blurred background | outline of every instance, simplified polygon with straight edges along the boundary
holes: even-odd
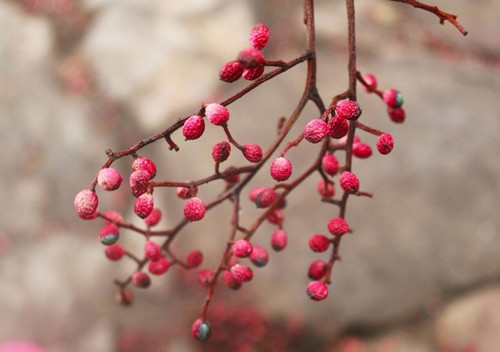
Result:
[[[433,0],[442,10],[456,14],[470,33],[464,38],[449,22],[441,26],[436,16],[403,4],[386,1],[357,0],[358,70],[377,75],[380,89],[397,88],[404,94],[407,119],[403,124],[392,124],[380,99],[359,90],[359,101],[363,108],[362,122],[393,135],[396,145],[391,155],[353,161],[364,191],[375,193],[374,199],[351,197],[346,216],[355,232],[341,242],[342,261],[335,265],[329,299],[315,303],[306,298],[307,269],[313,260],[328,258],[311,252],[306,242],[311,234],[325,232],[325,222],[338,210],[319,202],[313,178],[289,197],[284,228],[289,234],[289,245],[285,251],[271,254],[269,239],[274,227],[264,223],[253,240],[270,250],[270,263],[264,268],[255,270],[255,279],[237,292],[218,286],[210,316],[215,332],[212,341],[202,346],[190,337],[190,325],[197,317],[206,292],[196,281],[196,272],[174,268],[154,281],[149,290],[134,290],[135,304],[126,308],[116,305],[114,279],[127,277],[134,268],[133,263],[107,261],[97,237],[101,223],[80,221],[72,208],[75,194],[90,183],[106,159],[105,149],[120,150],[167,127],[180,118],[197,112],[202,102],[220,101],[246,86],[244,81],[228,84],[217,80],[220,67],[248,46],[248,33],[258,21],[268,24],[272,36],[263,53],[267,59],[288,61],[301,54],[306,44],[301,1],[159,0],[1,0],[0,5],[0,273],[0,345],[14,341],[30,341],[52,352],[137,351],[498,351],[500,327],[500,157],[500,98],[500,1]],[[230,106],[232,132],[239,143],[258,142],[264,146],[274,134],[278,117],[291,114],[304,86],[305,66],[300,66],[276,78]],[[346,24],[344,1],[316,1],[319,92],[326,102],[347,88]],[[222,137],[210,128],[201,142],[184,143],[179,133],[173,136],[182,151],[173,153],[161,141],[140,151],[159,165],[158,178],[183,181],[212,173],[211,146]],[[181,233],[174,248],[181,256],[196,248],[206,253],[203,268],[215,268],[230,227],[227,204]],[[100,210],[116,209],[134,223],[133,199],[124,188],[100,198]],[[182,204],[169,189],[154,195],[165,216],[160,226],[169,229],[182,215]],[[289,152],[298,173],[315,155],[318,146],[305,146]],[[122,238],[130,250],[141,251],[143,240],[131,232]],[[250,224],[258,213],[245,199],[241,215],[243,224]],[[310,105],[290,136],[298,135],[307,121],[318,116]],[[132,158],[115,163],[127,182]],[[202,197],[219,192],[220,183],[199,191]],[[263,173],[252,185],[271,185],[270,177]],[[359,138],[373,146],[376,138],[361,133]],[[244,162],[232,154],[232,163]]]

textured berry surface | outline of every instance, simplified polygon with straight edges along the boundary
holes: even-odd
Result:
[[[273,189],[269,188],[266,188],[259,192],[256,198],[255,202],[258,208],[264,208],[268,207],[272,204],[273,204],[277,197],[276,193]]]
[[[313,281],[308,284],[306,292],[310,299],[318,301],[327,298],[328,294],[328,288],[326,284],[324,282],[320,281]]]
[[[105,168],[101,169],[98,175],[98,183],[102,189],[108,191],[112,191],[118,189],[122,182],[122,178],[119,172],[116,169],[108,167],[110,168]]]
[[[312,236],[311,236],[308,243],[311,250],[315,252],[323,252],[327,250],[330,244],[330,239],[324,235],[320,234],[316,234]]]
[[[258,66],[260,67],[244,69],[243,73],[242,75],[245,80],[247,80],[251,81],[261,77],[264,72],[265,68],[264,66]]]
[[[330,233],[335,236],[341,236],[345,234],[349,231],[349,227],[347,222],[343,219],[339,217],[330,220],[327,225],[327,228]]]
[[[312,143],[318,143],[322,141],[326,137],[328,130],[327,123],[321,119],[314,119],[307,123],[304,129],[304,138],[308,141]]]
[[[241,239],[234,242],[232,250],[233,250],[233,254],[237,257],[242,258],[248,257],[252,253],[253,247],[251,243],[247,240],[243,239]]]
[[[204,218],[204,217],[206,213],[206,209],[205,205],[201,199],[197,197],[194,197],[189,199],[186,203],[184,207],[184,215],[188,220],[193,221],[198,221]]]
[[[191,187],[177,187],[176,192],[177,197],[181,199],[188,199],[196,196],[198,191],[198,187],[195,185]]]
[[[250,259],[253,264],[258,267],[262,267],[268,264],[269,258],[268,252],[262,247],[260,246],[254,245],[253,248],[252,252],[250,255]]]
[[[242,284],[242,283],[237,281],[234,277],[230,270],[225,270],[223,274],[223,280],[225,285],[234,290],[241,288]]]
[[[168,270],[170,266],[170,262],[165,258],[163,257],[155,261],[150,261],[148,265],[148,269],[150,273],[156,275],[160,275],[168,271]]]
[[[241,78],[242,74],[243,74],[244,68],[238,60],[234,60],[227,63],[222,67],[220,71],[219,76],[222,81],[230,83],[235,81]]]
[[[358,192],[360,186],[359,181],[356,175],[353,173],[346,171],[341,174],[340,179],[340,183],[341,187],[345,192],[353,194]]]
[[[249,69],[251,69],[259,67],[263,65],[264,63],[264,59],[260,51],[254,48],[248,48],[241,51],[238,56],[238,60],[243,67]]]
[[[137,215],[141,218],[144,219],[149,216],[152,212],[154,207],[154,200],[153,196],[149,193],[144,193],[139,196],[135,201],[134,206],[134,210]]]
[[[262,148],[257,144],[249,143],[244,145],[244,147],[243,154],[246,159],[251,162],[256,163],[261,161],[263,155]]]
[[[291,162],[287,159],[283,157],[277,157],[272,163],[270,169],[270,173],[272,178],[277,181],[284,181],[288,179],[291,175],[292,173],[292,166]]]
[[[74,202],[74,206],[77,213],[80,218],[85,219],[93,216],[97,209],[98,203],[98,197],[94,192],[89,189],[84,189],[78,193],[75,197]]]
[[[105,252],[106,257],[110,260],[115,261],[119,260],[124,256],[125,252],[123,248],[120,244],[116,243],[106,247]]]
[[[338,172],[339,166],[338,159],[332,154],[326,154],[322,159],[322,167],[325,172],[330,175],[334,175]]]
[[[160,259],[162,256],[162,250],[160,246],[160,245],[155,242],[151,241],[147,241],[145,245],[144,251],[146,258],[152,261],[156,261]]]
[[[236,264],[232,266],[231,267],[230,271],[232,275],[236,282],[241,283],[247,282],[253,279],[253,272],[248,266],[240,264]]]
[[[387,106],[393,108],[398,108],[402,106],[403,104],[403,96],[398,90],[394,89],[388,89],[383,92],[383,99]]]
[[[288,236],[286,232],[282,229],[277,229],[277,230],[273,232],[271,239],[271,244],[272,248],[276,251],[280,251],[284,249],[286,247],[288,240]]]
[[[323,260],[316,260],[309,266],[308,273],[308,277],[314,280],[318,280],[322,278],[325,275],[326,271],[326,267],[327,263]]]
[[[377,149],[380,153],[384,155],[389,154],[392,150],[394,146],[394,141],[392,135],[388,134],[389,133],[384,133],[378,137],[376,144],[377,145]]]
[[[182,133],[186,140],[193,140],[197,139],[201,137],[205,129],[205,124],[204,120],[201,116],[197,115],[192,115],[185,121],[183,126]]]
[[[106,224],[101,230],[99,233],[99,238],[102,244],[107,245],[111,245],[117,242],[119,238],[119,229],[116,225],[112,224]]]
[[[358,119],[362,112],[362,110],[360,106],[357,102],[350,100],[340,100],[335,107],[336,116],[349,120],[353,120]]]
[[[269,29],[266,25],[262,23],[257,23],[252,29],[250,33],[249,41],[251,46],[256,49],[259,50],[263,49],[266,45],[269,39],[270,35],[270,33]]]
[[[329,120],[327,125],[328,129],[328,135],[333,138],[338,139],[343,137],[347,134],[348,130],[348,123],[346,119],[336,116]]]
[[[132,171],[144,170],[144,171],[148,172],[149,176],[150,180],[151,179],[155,177],[157,171],[155,163],[151,160],[145,157],[137,157],[134,161],[132,165]]]
[[[219,163],[223,162],[229,158],[231,150],[231,147],[229,143],[225,141],[223,141],[214,145],[212,149],[212,157],[215,162],[219,162]]]
[[[141,195],[146,192],[149,186],[149,182],[151,177],[149,172],[145,170],[136,170],[131,173],[129,180],[129,184],[133,194],[137,197]]]
[[[230,114],[226,107],[222,105],[215,103],[210,103],[212,104],[208,104],[205,108],[205,115],[210,122],[215,125],[219,125],[220,126],[225,124],[229,121]]]
[[[372,154],[372,149],[368,144],[361,142],[356,142],[358,143],[353,143],[352,150],[353,155],[358,158],[365,159],[371,156]]]

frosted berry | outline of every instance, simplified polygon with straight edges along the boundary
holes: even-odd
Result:
[[[266,188],[260,192],[257,196],[255,202],[258,208],[264,208],[268,207],[272,204],[273,204],[276,199],[276,192],[271,188]]]
[[[371,89],[369,89],[363,85],[362,87],[364,91],[370,93],[375,89],[377,88],[378,84],[376,78],[373,74],[367,74],[362,77]]]
[[[349,227],[347,222],[343,219],[339,217],[330,220],[327,225],[327,228],[330,233],[335,236],[341,236],[345,234],[349,231]]]
[[[316,260],[309,266],[308,273],[308,277],[314,280],[318,280],[324,276],[326,272],[326,262],[322,260]]]
[[[203,259],[203,254],[202,252],[198,250],[195,250],[189,253],[186,261],[186,265],[190,268],[194,268],[199,266],[202,263]]]
[[[336,104],[335,108],[336,116],[349,120],[353,120],[358,119],[362,112],[360,105],[356,102],[352,100],[341,100]]]
[[[192,328],[192,333],[193,337],[199,341],[203,342],[208,340],[211,334],[211,326],[209,322],[207,321],[203,321],[200,319],[198,319],[193,323]]]
[[[392,150],[394,146],[394,141],[392,135],[387,133],[383,133],[385,134],[380,135],[377,140],[376,144],[378,152],[384,155],[389,154]]]
[[[383,100],[386,104],[389,107],[394,108],[398,108],[402,106],[403,104],[403,96],[398,90],[394,89],[388,89],[383,92]]]
[[[279,225],[283,224],[284,219],[284,215],[282,211],[279,209],[274,209],[267,219],[270,223]]]
[[[198,281],[202,286],[207,287],[209,284],[210,278],[212,277],[213,273],[213,271],[209,269],[204,269],[199,272],[197,277],[198,279]]]
[[[316,234],[312,236],[311,236],[308,243],[311,250],[315,252],[323,252],[327,250],[330,244],[330,242],[329,238],[324,235],[320,234]]]
[[[198,191],[198,187],[195,185],[194,185],[190,187],[177,187],[176,192],[177,197],[181,199],[188,199],[196,196]]]
[[[215,103],[209,103],[205,108],[205,115],[210,122],[215,125],[219,125],[220,126],[226,124],[229,119],[230,115],[229,112],[225,106]]]
[[[327,123],[321,119],[315,119],[308,122],[304,129],[303,133],[306,140],[312,143],[317,143],[322,141],[326,137],[328,130]]]
[[[236,257],[243,258],[248,257],[252,253],[253,247],[251,243],[248,240],[242,239],[236,241],[233,245],[232,249],[233,253]]]
[[[264,66],[258,66],[260,67],[244,69],[243,73],[242,75],[245,80],[249,80],[251,81],[261,77],[264,72],[265,68]]]
[[[229,83],[238,80],[242,76],[244,69],[244,68],[240,63],[238,60],[234,60],[227,63],[222,67],[219,75],[221,80]]]
[[[249,69],[256,68],[263,65],[264,63],[264,59],[260,51],[254,48],[249,48],[242,50],[239,54],[237,59],[243,67]]]
[[[139,170],[132,172],[129,179],[129,184],[131,188],[133,194],[137,197],[146,192],[149,186],[150,177],[150,173],[146,170]]]
[[[396,123],[400,123],[404,122],[406,116],[405,111],[403,108],[396,108],[388,107],[387,109],[390,120]]]
[[[231,147],[229,143],[225,141],[223,141],[214,145],[212,149],[212,157],[215,162],[219,162],[219,163],[223,162],[229,158],[231,150]]]
[[[286,232],[282,229],[277,229],[272,235],[271,240],[271,244],[272,248],[276,251],[280,251],[284,249],[286,246],[288,237]]]
[[[363,159],[370,157],[372,155],[372,151],[371,147],[367,144],[362,142],[356,142],[358,143],[353,143],[352,148],[352,152],[353,156]]]
[[[359,181],[356,175],[350,172],[346,171],[341,174],[340,179],[340,185],[343,190],[348,193],[354,194],[358,192],[359,188]]]
[[[348,123],[346,119],[336,116],[329,120],[327,125],[328,129],[328,135],[333,138],[337,139],[341,138],[347,134],[348,130]]]
[[[116,225],[112,224],[106,224],[101,230],[99,234],[99,238],[102,244],[107,245],[111,245],[117,242],[119,238],[119,229]]]
[[[111,220],[112,221],[106,220],[105,220],[107,224],[112,223],[123,223],[123,219],[122,215],[119,212],[112,210],[108,211],[106,211],[103,215]]]
[[[328,288],[327,286],[324,282],[320,281],[313,281],[308,284],[306,292],[310,299],[317,301],[323,300],[323,299],[327,298],[328,294]]]
[[[93,213],[87,216],[81,217],[82,219],[87,220],[92,220],[96,218],[97,218],[97,217],[99,213],[97,208]]]
[[[197,115],[192,115],[185,121],[182,129],[182,133],[186,140],[194,140],[200,138],[203,133],[205,129],[205,124],[204,120],[201,116]]]
[[[116,243],[106,247],[105,252],[106,257],[110,260],[115,261],[119,260],[124,256],[125,252],[123,248],[120,244]]]
[[[132,281],[133,285],[139,288],[145,288],[149,287],[151,283],[151,279],[147,273],[140,271],[136,271],[132,276]]]
[[[263,247],[255,245],[253,247],[252,253],[251,253],[249,258],[253,264],[257,266],[258,267],[262,267],[264,266],[268,263],[269,257],[268,253]]]
[[[160,259],[162,256],[162,250],[160,246],[160,245],[155,242],[151,241],[147,241],[145,245],[144,251],[146,258],[152,261],[156,261]]]
[[[206,209],[205,205],[201,199],[196,197],[194,197],[189,199],[186,203],[184,207],[184,215],[188,220],[193,221],[197,221],[202,220],[206,213]]]
[[[284,157],[277,157],[272,163],[270,169],[270,173],[272,178],[277,181],[284,181],[288,179],[291,175],[292,173],[292,165],[290,161]]]
[[[239,289],[242,285],[242,283],[237,281],[233,276],[231,272],[227,270],[223,272],[223,280],[225,284],[225,285],[234,290],[235,290]]]
[[[139,196],[135,201],[134,206],[134,211],[140,218],[144,219],[148,216],[150,215],[153,210],[154,206],[154,199],[151,193],[144,193]]]
[[[320,195],[324,198],[329,198],[333,197],[335,193],[335,189],[333,184],[328,182],[323,181],[325,180],[320,180],[317,185],[317,190]]]
[[[166,258],[162,257],[156,261],[150,261],[148,265],[148,269],[150,273],[156,275],[160,275],[168,271],[169,267],[170,267],[170,263]]]
[[[257,23],[253,28],[250,33],[249,41],[251,46],[256,49],[260,50],[264,48],[266,45],[269,39],[270,35],[269,29],[266,25],[262,23]]]
[[[132,171],[136,171],[141,170],[147,171],[150,177],[148,178],[152,179],[155,177],[156,173],[156,166],[154,162],[147,158],[143,157],[139,157],[135,159],[132,165]]]
[[[146,225],[151,227],[156,225],[160,222],[162,215],[161,210],[156,208],[154,208],[150,214],[144,219],[146,224]]]
[[[241,283],[247,282],[251,280],[253,277],[253,272],[248,266],[240,264],[236,264],[232,266],[231,265],[230,271],[232,275],[236,282]]]
[[[122,182],[122,178],[120,174],[116,169],[108,167],[101,169],[98,175],[98,183],[102,189],[108,191],[112,191],[118,189]]]
[[[249,143],[244,145],[243,154],[246,159],[251,162],[256,163],[261,161],[263,155],[262,148],[257,144]]]
[[[324,171],[328,174],[333,176],[337,173],[339,168],[339,164],[337,159],[334,155],[330,154],[326,154],[322,159],[322,167]]]
[[[98,197],[94,192],[89,189],[84,189],[78,193],[75,197],[74,202],[74,206],[77,213],[80,218],[85,219],[93,216],[97,210],[98,202]]]

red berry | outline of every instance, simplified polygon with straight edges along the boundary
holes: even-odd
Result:
[[[378,85],[376,78],[373,74],[367,74],[362,77],[371,89],[366,89],[368,88],[363,85],[362,87],[365,92],[371,93],[373,89],[376,89]]]
[[[286,247],[287,243],[287,233],[282,229],[277,229],[272,235],[271,239],[271,243],[272,247],[275,251],[280,251],[284,249]]]
[[[156,261],[150,261],[148,265],[148,269],[150,273],[156,275],[160,275],[168,271],[169,267],[170,267],[170,263],[166,258],[162,257]]]
[[[141,288],[145,288],[149,287],[151,283],[151,279],[147,273],[140,271],[136,271],[132,276],[132,282],[136,287]]]
[[[189,253],[187,258],[186,263],[189,268],[194,268],[199,266],[203,260],[203,254],[202,252],[198,250],[195,250]]]
[[[326,284],[324,282],[320,281],[313,281],[308,284],[306,292],[310,299],[318,301],[325,299],[328,295],[328,288]]]
[[[254,48],[249,48],[242,50],[239,54],[237,59],[243,67],[249,69],[256,68],[263,65],[264,63],[264,59],[260,51]]]
[[[123,218],[121,214],[116,211],[111,210],[106,212],[103,215],[113,221],[105,220],[107,224],[114,223],[123,223]]]
[[[312,236],[311,236],[308,243],[312,251],[317,252],[323,252],[327,250],[330,244],[330,242],[329,238],[324,235],[320,234],[316,234]]]
[[[203,321],[200,319],[198,319],[193,323],[192,328],[192,333],[193,337],[197,339],[199,341],[203,342],[208,340],[211,334],[211,326],[209,322],[207,321]]]
[[[244,75],[242,75],[245,80],[249,80],[251,81],[261,77],[264,72],[265,68],[264,66],[258,66],[260,67],[252,68],[248,68],[244,69],[243,74]]]
[[[237,281],[233,276],[231,272],[227,270],[223,272],[223,280],[225,284],[225,285],[234,290],[235,290],[239,289],[242,285],[242,283]]]
[[[160,222],[162,215],[161,210],[156,208],[154,208],[150,214],[144,219],[146,224],[146,225],[151,227],[156,225]]]
[[[210,103],[212,104],[208,104],[205,108],[205,115],[210,122],[215,125],[219,125],[220,126],[226,124],[229,119],[230,115],[229,112],[225,106],[215,103]]]
[[[262,267],[266,265],[267,264],[269,259],[268,252],[262,247],[255,245],[254,244],[252,252],[249,257],[252,263],[258,267]]]
[[[205,270],[201,270],[198,274],[198,281],[202,286],[207,287],[208,287],[211,276],[212,278],[213,272],[213,271],[209,269],[203,269]]]
[[[329,120],[327,125],[328,129],[328,134],[330,137],[338,139],[346,135],[348,131],[348,123],[346,119],[336,116]]]
[[[403,104],[403,96],[398,90],[394,89],[388,89],[383,92],[383,100],[386,104],[389,107],[394,108],[398,108],[402,106]]]
[[[380,153],[384,155],[389,154],[392,150],[394,146],[394,141],[392,135],[388,134],[389,133],[384,133],[378,137],[376,144],[377,145],[377,149]]]
[[[336,116],[349,120],[353,120],[358,119],[362,112],[362,110],[360,106],[357,102],[350,100],[340,100],[336,105],[335,109],[336,115]]]
[[[304,129],[303,133],[306,140],[312,143],[317,143],[321,141],[326,137],[328,130],[327,123],[321,119],[315,119],[308,122]]]
[[[327,226],[328,230],[332,235],[337,236],[341,236],[345,234],[349,231],[349,227],[347,222],[343,219],[339,217],[335,218],[334,218],[329,221]]]
[[[359,189],[359,181],[356,175],[350,172],[346,171],[341,174],[340,179],[340,183],[341,187],[345,192],[353,194],[357,193]]]
[[[77,213],[80,218],[85,219],[91,217],[95,214],[98,204],[98,197],[94,192],[89,189],[84,189],[78,193],[75,197],[74,202],[74,206]]]
[[[402,108],[396,108],[388,107],[387,112],[388,110],[388,114],[391,120],[392,121],[396,123],[400,123],[404,122],[405,118],[405,110]]]
[[[273,204],[276,199],[276,192],[271,188],[266,188],[263,190],[258,194],[255,202],[258,208],[265,208]]]
[[[253,277],[253,272],[248,266],[239,264],[232,265],[230,271],[232,275],[236,282],[241,283],[247,282],[251,280]]]
[[[155,242],[151,241],[147,241],[145,245],[144,251],[145,253],[146,258],[152,261],[156,261],[160,259],[162,256],[162,250],[160,246],[160,245]]]
[[[137,171],[142,170],[147,171],[149,175],[149,179],[153,179],[155,177],[156,173],[156,166],[153,161],[147,158],[143,157],[139,157],[135,159],[132,165],[132,171]]]
[[[205,129],[205,124],[204,120],[201,116],[197,115],[192,115],[185,121],[183,126],[182,133],[186,140],[194,140],[200,138],[203,133]]]
[[[356,157],[363,159],[370,157],[372,155],[372,151],[371,147],[367,144],[362,142],[356,142],[358,143],[353,143],[352,148],[352,154]]]
[[[262,23],[257,23],[253,28],[250,33],[250,39],[249,37],[250,45],[254,48],[260,50],[264,48],[268,41],[270,36],[269,29],[266,25]]]
[[[148,216],[150,215],[153,210],[154,206],[154,199],[151,193],[143,193],[137,198],[136,199],[134,205],[134,210],[137,215],[141,218],[144,219]]]
[[[246,159],[251,162],[256,163],[261,161],[263,155],[262,148],[257,144],[249,143],[244,145],[243,154]]]
[[[111,245],[117,242],[119,238],[119,229],[116,225],[112,224],[106,224],[101,230],[99,234],[99,238],[102,244],[107,245]]]
[[[268,216],[267,220],[271,223],[280,225],[283,224],[284,219],[284,215],[282,211],[279,209],[274,209],[270,215]]]
[[[324,276],[326,272],[326,262],[322,260],[317,260],[312,263],[311,264],[309,268],[308,273],[309,278],[313,279],[314,280],[318,280]]]
[[[229,167],[223,171],[223,174],[227,174],[229,175],[224,177],[224,181],[229,184],[234,184],[240,181],[240,174],[236,172],[233,171],[237,170],[237,168],[233,166],[231,166]]]
[[[335,189],[333,184],[328,182],[323,181],[325,180],[320,180],[317,185],[317,190],[320,195],[324,198],[329,198],[333,197],[335,193]]]
[[[277,157],[272,163],[270,169],[270,173],[273,179],[277,181],[284,181],[288,179],[291,175],[292,173],[292,166],[291,162],[287,159],[283,157]]]
[[[232,249],[233,253],[236,257],[243,258],[248,257],[252,253],[253,247],[251,243],[248,240],[242,239],[236,241],[233,245]]]
[[[259,194],[265,189],[267,189],[264,187],[259,186],[252,188],[249,193],[249,199],[253,202],[255,202]]]
[[[125,253],[125,252],[123,248],[120,244],[115,243],[106,247],[105,252],[106,257],[110,260],[115,261],[116,261],[122,258]]]
[[[214,145],[214,146],[212,150],[212,157],[215,162],[219,162],[219,163],[223,162],[228,159],[229,155],[230,155],[231,147],[229,143],[225,141],[223,141]]]
[[[101,169],[98,175],[98,183],[102,189],[108,191],[112,191],[118,189],[122,182],[122,178],[120,174],[116,169],[108,167]]]
[[[189,199],[186,203],[184,207],[184,215],[188,220],[193,221],[197,221],[202,220],[206,213],[206,209],[205,205],[201,199],[196,197],[194,197]]]
[[[146,192],[149,186],[150,177],[150,173],[146,170],[137,170],[133,172],[132,172],[129,179],[129,184],[134,195],[137,197],[141,195]]]
[[[238,60],[234,60],[227,63],[223,66],[220,72],[220,78],[221,80],[229,83],[237,80],[242,76],[244,68],[240,63]]]
[[[193,187],[177,187],[176,192],[177,197],[181,199],[188,199],[196,196],[198,191],[198,187],[195,185],[191,186]]]
[[[337,173],[339,168],[339,164],[337,159],[334,155],[330,154],[326,154],[322,159],[322,167],[324,171],[328,174],[333,176]]]

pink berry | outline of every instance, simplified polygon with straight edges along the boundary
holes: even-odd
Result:
[[[221,80],[229,83],[238,80],[242,76],[244,69],[244,68],[237,59],[236,61],[231,61],[225,64],[222,68],[220,72],[220,78]]]
[[[334,155],[330,154],[326,154],[322,159],[322,167],[324,171],[328,174],[333,176],[337,173],[339,168],[339,164],[337,159]]]
[[[242,50],[239,54],[237,59],[243,67],[249,69],[256,68],[263,65],[264,63],[264,59],[260,51],[254,48],[249,48]]]
[[[318,280],[324,276],[326,272],[326,262],[322,260],[317,260],[312,263],[311,264],[308,270],[308,277],[314,280]]]
[[[147,158],[143,157],[139,157],[135,159],[132,165],[132,171],[136,171],[143,170],[149,173],[149,177],[150,175],[149,179],[153,179],[155,177],[156,173],[156,166],[154,162]]]
[[[112,210],[105,212],[103,215],[110,219],[112,221],[106,220],[105,220],[107,224],[114,223],[123,223],[123,219],[122,215],[119,212]]]
[[[162,215],[161,210],[156,208],[154,208],[150,214],[144,219],[147,226],[151,227],[156,225],[160,222]]]
[[[206,209],[205,205],[201,199],[197,197],[194,197],[189,199],[186,203],[184,207],[184,215],[188,220],[193,221],[198,221],[204,218],[204,217],[206,213]]]
[[[264,66],[258,66],[260,67],[252,68],[248,68],[244,69],[242,76],[246,80],[252,81],[260,77],[261,77],[264,72],[265,68]]]
[[[317,301],[323,300],[323,299],[327,298],[328,294],[328,288],[327,286],[324,282],[320,281],[313,281],[308,284],[306,292],[310,299]]]
[[[212,150],[212,157],[215,162],[219,162],[219,163],[223,162],[229,158],[231,150],[231,147],[229,143],[225,141],[223,141],[216,144],[215,144]]]
[[[266,188],[261,186],[257,186],[257,187],[252,188],[249,193],[249,199],[253,202],[255,202],[259,194]]]
[[[400,123],[404,122],[406,114],[405,115],[405,110],[402,108],[396,108],[388,107],[387,109],[390,120],[396,123]]]
[[[193,337],[199,341],[203,342],[208,340],[211,334],[211,326],[209,322],[208,321],[204,321],[200,319],[198,319],[193,323],[192,328],[192,333]]]
[[[270,169],[270,173],[272,178],[277,181],[284,181],[288,179],[291,175],[292,173],[292,166],[291,162],[287,159],[283,157],[277,157],[272,163]]]
[[[252,252],[249,257],[252,263],[258,267],[262,267],[266,265],[268,263],[269,257],[268,252],[262,247],[255,245],[254,244]]]
[[[360,106],[357,102],[350,100],[340,100],[336,105],[335,109],[336,115],[336,116],[349,120],[353,120],[358,119],[362,112],[362,110]]]
[[[360,185],[359,186],[359,181],[356,175],[350,172],[346,171],[341,174],[340,179],[340,185],[343,190],[348,193],[354,194],[358,192]]]
[[[325,180],[320,180],[317,185],[317,190],[320,195],[324,198],[329,198],[333,197],[335,193],[335,189],[333,184],[328,182],[323,181]]]
[[[345,234],[349,231],[349,227],[347,222],[343,219],[339,217],[335,218],[334,218],[329,221],[327,226],[328,230],[332,235],[337,236],[341,236]]]
[[[194,268],[199,266],[202,263],[203,259],[203,254],[202,252],[198,250],[195,250],[189,253],[186,261],[186,265],[190,268]]]
[[[388,89],[383,92],[383,100],[386,104],[389,107],[394,108],[398,108],[402,106],[403,104],[403,96],[398,90],[394,89]]]
[[[243,239],[239,239],[241,240],[238,240],[234,243],[232,248],[233,254],[237,257],[241,258],[245,258],[249,256],[252,252],[253,248],[252,244],[247,240]]]
[[[249,37],[250,45],[254,48],[260,50],[264,48],[266,45],[269,39],[270,35],[269,29],[266,25],[262,23],[257,23],[253,28],[250,33],[250,39]]]
[[[241,283],[247,282],[251,280],[253,277],[253,272],[248,266],[239,264],[236,264],[231,267],[230,271],[232,275],[236,282]]]
[[[282,229],[277,229],[272,235],[271,239],[271,243],[272,247],[275,251],[279,251],[283,250],[286,246],[288,237],[286,232]]]
[[[274,209],[267,219],[270,223],[279,225],[283,224],[284,220],[284,216],[283,212],[279,209]]]
[[[317,252],[323,252],[327,250],[330,244],[330,242],[329,238],[324,235],[320,234],[316,234],[312,236],[311,236],[308,243],[312,251]]]
[[[108,167],[101,169],[98,175],[98,183],[102,189],[108,191],[112,191],[118,189],[122,182],[122,178],[120,174],[116,169]]]
[[[347,134],[348,130],[348,124],[347,119],[336,116],[329,120],[327,125],[328,129],[328,135],[333,138],[337,139],[341,138]]]
[[[370,93],[375,89],[377,88],[378,84],[376,78],[373,74],[367,74],[363,76],[364,81],[368,84],[369,88],[368,88],[363,85],[362,87],[364,91]]]
[[[160,275],[168,271],[168,270],[170,266],[170,262],[165,258],[163,257],[155,261],[150,261],[148,265],[148,269],[150,273],[156,275]]]
[[[106,247],[105,252],[106,257],[110,260],[115,261],[116,261],[122,258],[125,253],[125,252],[123,248],[120,244],[116,243]]]
[[[201,116],[197,115],[192,115],[185,121],[183,126],[182,133],[186,140],[193,140],[197,139],[202,136],[205,129],[205,124],[204,120]]]
[[[146,170],[139,170],[132,172],[129,179],[129,184],[134,195],[137,197],[141,195],[147,191],[149,186],[150,177],[150,173]]]
[[[177,187],[176,192],[177,197],[181,199],[188,199],[196,196],[198,191],[198,187],[195,185],[194,185],[190,187]]]
[[[266,188],[263,190],[258,194],[255,202],[258,208],[264,208],[268,207],[272,204],[273,204],[276,199],[277,196],[275,191],[271,188]]]
[[[209,269],[204,269],[199,272],[197,277],[200,284],[205,287],[208,287],[209,283],[210,280],[213,274],[213,271]]]
[[[144,251],[146,258],[152,261],[156,261],[160,259],[162,256],[162,250],[160,246],[160,245],[155,242],[151,241],[147,241],[145,245]]]
[[[150,215],[153,210],[154,206],[154,199],[151,193],[144,193],[139,196],[135,201],[134,206],[134,210],[137,215],[141,218],[143,219]]]
[[[377,140],[376,144],[378,152],[384,155],[389,154],[392,150],[394,146],[394,141],[392,135],[387,133],[383,133],[385,134],[380,135]]]
[[[242,283],[237,281],[233,276],[231,272],[232,271],[226,270],[223,274],[223,280],[225,284],[225,285],[234,290],[235,290],[239,289],[242,285]]]
[[[363,159],[370,157],[372,155],[372,151],[371,147],[367,144],[362,142],[357,142],[359,143],[353,143],[352,148],[352,152],[353,156]]]
[[[237,168],[233,166],[231,166],[229,167],[223,171],[223,174],[227,174],[228,175],[224,177],[224,181],[229,184],[234,184],[240,181],[240,174],[234,171],[238,169]]]
[[[205,108],[205,115],[207,118],[212,124],[220,126],[226,124],[229,119],[230,115],[229,112],[225,106],[215,103],[209,103]]]
[[[136,271],[132,276],[132,281],[133,285],[139,288],[145,288],[149,287],[151,283],[151,279],[147,273],[140,271]]]
[[[317,143],[322,141],[326,137],[328,130],[327,123],[321,119],[314,119],[307,123],[304,129],[304,138],[308,141],[312,143]]]
[[[257,144],[249,143],[244,145],[243,156],[249,161],[255,163],[257,163],[261,161],[263,155],[262,148]]]
[[[74,206],[77,213],[80,218],[85,219],[91,217],[95,214],[98,204],[98,197],[94,192],[89,189],[84,189],[78,193],[75,197],[74,202]]]
[[[101,230],[99,234],[99,238],[102,244],[107,245],[111,245],[117,242],[119,238],[119,229],[116,225],[112,224],[106,224]]]

